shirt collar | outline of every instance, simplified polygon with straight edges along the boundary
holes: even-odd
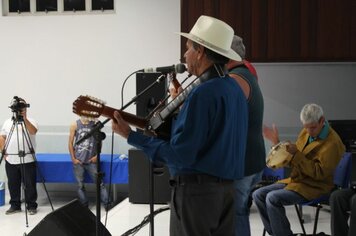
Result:
[[[314,138],[314,137],[309,136],[309,141],[308,139],[309,143],[310,143],[318,139],[324,140],[325,138],[326,140],[329,130],[329,125],[327,121],[325,121],[323,127],[320,132],[318,136]]]

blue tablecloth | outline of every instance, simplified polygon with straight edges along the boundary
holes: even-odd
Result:
[[[37,153],[36,155],[38,167],[37,182],[42,182],[42,175],[45,183],[74,183],[76,182],[75,178],[73,174],[73,166],[70,155],[68,154]],[[118,157],[118,155],[114,155],[112,165],[112,183],[128,184],[128,159],[120,160]],[[111,154],[101,154],[101,171],[105,174],[104,179],[104,183],[109,183],[110,173],[110,168]],[[91,183],[89,176],[86,176],[86,182]]]

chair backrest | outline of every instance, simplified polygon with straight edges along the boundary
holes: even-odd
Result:
[[[334,173],[334,183],[337,187],[344,188],[348,188],[349,186],[351,176],[352,164],[352,153],[348,152],[345,152],[338,165]]]

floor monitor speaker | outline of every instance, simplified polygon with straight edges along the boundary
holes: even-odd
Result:
[[[28,235],[29,236],[44,236],[42,235],[61,236],[65,235],[68,236],[96,236],[96,217],[88,208],[81,205],[79,201],[76,199],[50,213],[38,223]],[[99,227],[101,236],[112,236],[109,232],[101,222]]]

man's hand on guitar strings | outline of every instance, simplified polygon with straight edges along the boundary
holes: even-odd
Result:
[[[114,132],[127,139],[131,131],[131,129],[129,125],[122,117],[118,111],[115,111],[114,114],[114,116],[112,120],[112,129]]]

